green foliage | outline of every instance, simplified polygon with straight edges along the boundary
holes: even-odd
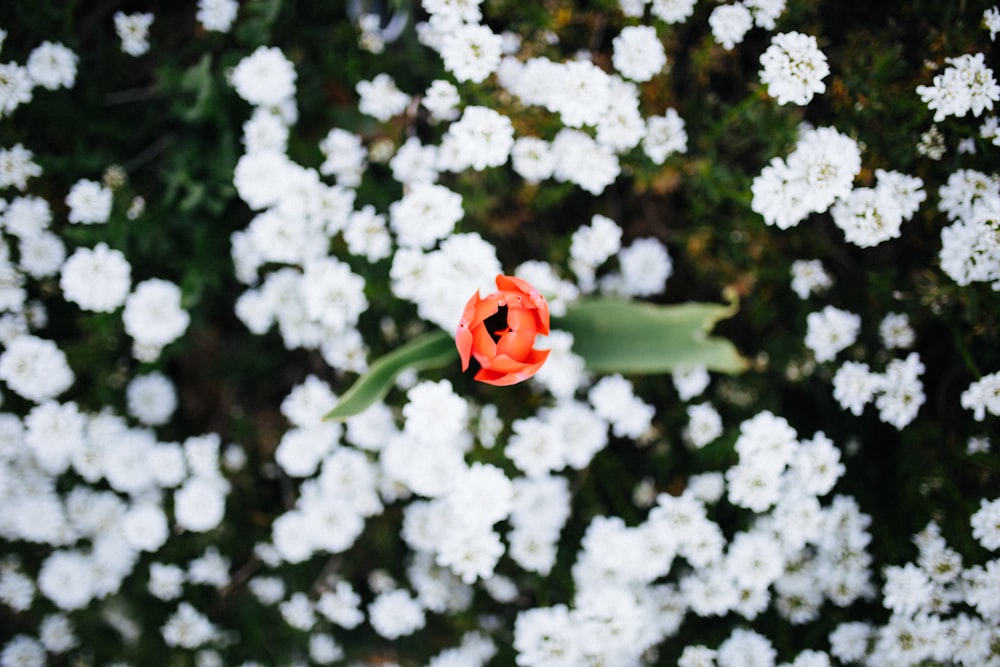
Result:
[[[557,319],[553,325],[574,335],[573,351],[583,358],[588,369],[597,373],[649,374],[666,373],[683,366],[704,366],[710,370],[725,373],[738,373],[746,370],[747,364],[728,340],[706,335],[715,323],[734,314],[736,303],[729,306],[700,303],[660,305],[606,298],[585,300],[571,307],[564,316]]]
[[[359,413],[384,397],[392,387],[396,376],[403,371],[409,369],[419,370],[439,368],[451,362],[457,361],[457,353],[453,337],[444,331],[439,330],[419,336],[372,363],[370,367],[341,397],[336,407],[324,417],[329,420],[342,420]]]

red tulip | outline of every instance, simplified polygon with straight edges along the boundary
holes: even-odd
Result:
[[[536,335],[549,333],[550,320],[548,303],[538,290],[526,281],[512,276],[499,275],[495,278],[498,290],[483,298],[476,292],[467,303],[456,333],[456,343],[464,371],[468,369],[470,358],[475,358],[481,367],[474,377],[479,381],[500,386],[512,385],[528,378],[538,371],[548,356],[550,350],[538,350],[533,347]]]

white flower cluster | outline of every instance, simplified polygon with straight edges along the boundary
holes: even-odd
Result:
[[[225,598],[244,585],[254,601],[304,639],[297,659],[328,665],[346,659],[336,633],[367,625],[389,643],[456,615],[482,623],[425,665],[483,667],[506,636],[521,665],[642,665],[690,619],[748,622],[775,616],[796,628],[874,599],[890,613],[885,625],[846,621],[829,636],[829,652],[815,648],[779,658],[796,667],[834,664],[990,664],[1000,611],[1000,565],[996,559],[966,567],[933,523],[916,538],[917,561],[885,568],[881,591],[873,582],[871,520],[852,497],[831,494],[845,471],[839,447],[821,431],[803,439],[787,419],[764,409],[727,431],[723,416],[706,397],[669,413],[624,375],[590,376],[566,332],[555,330],[538,343],[552,352],[512,417],[495,404],[478,405],[452,382],[400,375],[391,398],[340,424],[323,420],[338,398],[331,383],[368,364],[359,324],[374,292],[407,301],[421,320],[451,332],[470,293],[494,290],[501,254],[464,219],[469,185],[508,165],[530,187],[552,178],[599,196],[638,158],[658,166],[687,149],[686,123],[672,107],[644,116],[652,81],[668,69],[661,29],[692,17],[696,0],[619,0],[623,15],[652,20],[609,35],[610,58],[551,59],[488,26],[478,0],[423,0],[419,39],[439,55],[443,70],[421,95],[409,95],[385,71],[357,84],[358,111],[385,125],[369,134],[334,127],[316,141],[318,168],[303,167],[291,158],[299,84],[292,51],[260,45],[227,72],[232,91],[251,106],[232,183],[253,219],[230,237],[233,268],[242,287],[235,312],[253,335],[276,328],[285,348],[313,350],[309,374],[286,393],[262,469],[282,489],[284,503],[244,568],[213,547],[182,561],[172,548],[185,534],[208,541],[227,523],[231,472],[249,463],[246,453],[211,434],[163,442],[152,428],[170,426],[182,397],[170,377],[146,364],[114,375],[128,421],[109,409],[91,414],[75,395],[74,348],[43,337],[47,312],[35,295],[48,294],[84,317],[118,312],[138,362],[152,362],[192,325],[179,285],[153,276],[133,285],[134,265],[109,239],[67,248],[60,230],[95,239],[116,223],[117,187],[79,178],[56,210],[27,189],[43,172],[22,144],[0,150],[0,186],[20,193],[0,202],[0,378],[24,414],[0,413],[0,538],[45,553],[34,562],[0,558],[0,602],[15,612],[47,612],[34,633],[4,637],[0,666],[74,660],[79,614],[94,611],[129,644],[147,632],[114,598],[144,591],[157,600],[159,641],[205,667],[227,664],[221,649],[235,643],[225,617],[194,606],[208,586]],[[877,168],[873,187],[852,187],[862,170],[860,142],[829,127],[803,128],[792,154],[772,160],[753,183],[753,209],[782,230],[827,210],[850,244],[867,248],[896,237],[926,198],[921,179]],[[595,214],[570,234],[565,270],[544,261],[525,261],[512,271],[540,288],[558,317],[583,294],[655,298],[675,270],[665,243]],[[645,516],[575,516],[579,549],[563,541],[582,475],[633,444],[663,452],[677,436],[689,447],[681,455],[708,458],[716,446],[735,454],[735,464],[683,478],[648,477],[632,493]],[[1000,282],[1000,180],[969,170],[955,172],[938,197],[952,224],[942,231],[941,267],[956,283]],[[902,430],[925,403],[920,354],[913,352],[876,373],[861,361],[842,361],[833,379],[833,398],[857,416],[874,402],[881,420]],[[761,80],[779,104],[807,105],[830,70],[815,38],[792,32],[775,36],[761,60]],[[31,101],[32,89],[74,86],[76,55],[45,41],[22,66],[0,63],[0,117]],[[979,54],[955,59],[926,95],[939,114],[965,115],[948,96],[962,91],[975,114],[992,107],[993,76]],[[684,647],[680,666],[778,664],[780,646],[751,627],[734,627],[717,644]],[[829,305],[807,316],[805,345],[821,364],[860,350],[861,317]],[[742,0],[705,9],[711,34],[724,49],[734,49],[754,26],[773,31],[785,0]],[[961,400],[976,421],[1000,413],[1000,372],[972,381]],[[986,551],[1000,550],[1000,499],[983,499],[969,521],[972,537]],[[195,35],[231,30],[240,6],[236,0],[198,0]],[[790,288],[803,300],[834,285],[819,259],[794,262]],[[915,347],[916,336],[907,314],[887,313],[878,325],[882,353]],[[126,54],[147,53],[152,14],[116,15],[115,23]],[[701,397],[712,382],[706,366],[677,367],[670,379],[682,403]],[[355,562],[366,529],[406,557],[384,570]],[[544,606],[529,588],[569,562],[566,598]],[[548,134],[520,136],[520,119],[484,100],[531,106]],[[400,186],[374,206],[363,183],[371,162]],[[378,322],[388,342],[410,337],[420,322],[386,317]],[[378,15],[358,21],[371,53],[384,49]],[[503,612],[485,618],[474,604],[485,595]],[[986,436],[968,439],[969,452],[989,450]],[[429,124],[397,140],[401,122]],[[367,590],[355,590],[357,570],[368,574]],[[993,37],[994,11],[983,18]]]
[[[791,265],[791,271],[792,275],[791,288],[800,299],[805,299],[814,293],[828,290],[833,284],[833,279],[823,266],[822,262],[816,258],[812,260],[794,260]]]
[[[866,552],[869,520],[849,497],[838,496],[825,508],[817,499],[829,493],[844,469],[837,448],[821,433],[801,443],[785,420],[764,411],[742,425],[737,447],[746,472],[726,476],[731,500],[759,505],[761,514],[753,524],[728,541],[717,524],[708,519],[707,504],[718,501],[719,493],[701,499],[694,490],[717,486],[693,479],[682,496],[660,495],[645,521],[629,527],[618,517],[599,516],[590,521],[572,571],[576,592],[571,605],[561,604],[520,611],[514,626],[514,643],[520,665],[547,665],[566,658],[569,664],[612,663],[636,664],[644,650],[677,633],[687,613],[711,618],[733,612],[751,621],[773,602],[781,615],[796,625],[816,618],[826,600],[843,607],[874,592],[870,579],[870,557]],[[702,647],[701,654],[723,656],[717,664],[744,664],[752,655],[775,656],[769,640],[758,633],[738,630],[716,650]],[[657,581],[681,559],[688,563],[677,584]],[[690,661],[699,649],[690,649],[680,664],[702,664]],[[768,479],[764,486],[743,483],[744,478]]]
[[[121,11],[117,11],[114,15],[114,26],[121,43],[122,52],[135,57],[143,55],[149,51],[149,31],[154,19],[154,14],[147,12],[127,14]]]
[[[983,421],[987,412],[995,416],[1000,416],[1000,371],[982,376],[979,380],[971,382],[960,398],[962,407],[973,412],[974,418],[978,421]]]
[[[519,150],[519,171],[532,181],[550,177],[575,183],[590,193],[599,194],[618,177],[620,170],[618,156],[641,144],[649,158],[661,164],[670,153],[686,151],[687,139],[682,121],[672,109],[663,116],[651,116],[644,120],[639,108],[638,88],[615,74],[608,74],[591,62],[584,60],[556,62],[543,57],[535,57],[523,62],[509,58],[503,61],[498,74],[499,82],[525,104],[541,106],[558,116],[564,126],[548,144],[535,142]],[[662,44],[647,30],[623,32],[617,39],[616,67],[625,75],[641,81],[653,76],[665,66],[661,64]],[[635,51],[644,54],[639,66]]]
[[[769,95],[782,105],[790,102],[802,106],[808,104],[816,94],[825,93],[826,86],[823,80],[830,72],[826,57],[819,48],[815,37],[792,31],[775,35],[772,39],[770,45],[760,58],[761,67],[760,80],[767,88]]]
[[[196,18],[205,30],[225,33],[229,31],[238,13],[239,5],[237,0],[198,0],[198,8],[196,14]]]
[[[839,198],[849,194],[855,177],[861,169],[860,149],[855,141],[831,128],[805,129],[799,137],[796,147],[786,160],[775,157],[753,181],[751,189],[753,196],[752,209],[763,216],[766,223],[784,230],[797,225],[811,213],[825,212]]]
[[[807,331],[804,343],[814,354],[817,361],[824,362],[833,360],[839,352],[854,344],[860,331],[861,319],[858,315],[835,307],[831,305],[827,305],[820,311],[809,313],[807,317]]]
[[[982,19],[983,27],[990,32],[990,41],[995,41],[997,33],[1000,33],[1000,7],[995,5],[983,11]]]
[[[883,373],[874,373],[866,362],[846,361],[840,366],[833,378],[833,396],[844,410],[849,410],[855,415],[861,415],[866,405],[874,400],[881,420],[901,429],[910,423],[916,416],[926,397],[920,377],[925,370],[918,353],[912,352],[904,359],[892,359]]]
[[[32,101],[34,87],[39,86],[48,90],[56,90],[61,88],[72,89],[75,84],[77,72],[78,55],[63,44],[46,40],[32,50],[24,66],[12,61],[0,63],[0,119],[11,114],[20,106]]]
[[[939,122],[950,116],[963,117],[970,111],[977,117],[985,110],[992,110],[994,102],[1000,101],[1000,87],[994,77],[992,69],[986,66],[983,52],[946,58],[948,65],[942,73],[935,76],[931,86],[921,85],[916,87],[916,91],[921,99],[934,114],[934,121]]]
[[[852,188],[854,177],[862,170],[860,150],[855,141],[831,128],[806,129],[800,136],[795,149],[786,160],[774,158],[752,182],[752,209],[763,217],[766,223],[784,229],[796,226],[810,214],[830,211],[834,223],[842,230],[847,241],[860,247],[871,247],[900,236],[902,223],[913,217],[926,197],[922,179],[893,171],[876,169],[877,184],[874,188]]]
[[[639,238],[626,248],[621,247],[622,229],[611,219],[599,213],[592,217],[590,225],[581,226],[573,234],[571,239],[569,264],[583,293],[590,293],[600,286],[601,292],[635,296],[650,296],[662,293],[673,270],[673,264],[666,247],[655,238]],[[620,272],[611,271],[597,280],[596,273],[612,256],[617,256]]]
[[[887,566],[880,602],[891,614],[884,626],[862,621],[843,622],[830,634],[831,652],[839,661],[873,665],[890,664],[911,665],[930,660],[965,665],[989,664],[991,660],[990,629],[1000,618],[1000,606],[996,603],[1000,588],[1000,561],[994,559],[983,565],[964,566],[961,555],[947,544],[937,523],[931,522],[912,539],[919,552],[915,563]],[[984,500],[972,519],[973,531],[986,548],[995,549],[1000,543],[996,526],[998,503]]]
[[[188,439],[183,444],[159,442],[150,431],[131,427],[121,418],[108,413],[89,415],[80,411],[75,403],[48,401],[33,408],[23,420],[9,414],[2,415],[3,446],[0,467],[5,477],[18,482],[3,489],[3,512],[0,516],[0,535],[7,539],[49,544],[57,548],[43,561],[38,579],[38,590],[61,609],[74,610],[116,593],[135,568],[141,552],[155,552],[167,541],[169,530],[164,492],[172,492],[176,528],[197,531],[211,530],[221,522],[228,485],[218,469],[218,438],[209,436]],[[106,483],[111,490],[96,490],[80,483],[63,495],[56,490],[57,479],[69,470],[89,484]],[[199,484],[198,498],[186,499]]]
[[[947,182],[939,188],[939,207],[953,223],[941,229],[941,248],[938,254],[942,270],[958,284],[964,286],[976,282],[990,282],[994,290],[1000,289],[1000,186],[1000,178],[970,169],[958,169],[950,175]]]
[[[922,188],[922,179],[898,173],[876,170],[877,182],[874,188],[859,187],[852,190],[834,204],[830,211],[834,222],[843,232],[846,240],[860,247],[872,247],[888,240],[899,237],[902,223],[913,216],[926,196]]]

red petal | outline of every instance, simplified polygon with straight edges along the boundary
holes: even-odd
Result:
[[[506,355],[515,359],[522,360],[526,358],[530,353],[536,337],[533,329],[522,333],[515,328],[510,332],[503,335],[498,342],[496,350],[498,355]]]

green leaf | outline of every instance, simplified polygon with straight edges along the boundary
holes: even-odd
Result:
[[[326,420],[342,420],[362,412],[370,406],[384,397],[391,387],[396,376],[402,371],[410,367],[420,370],[442,367],[457,360],[458,355],[453,336],[441,330],[436,330],[413,339],[401,347],[377,359],[361,377],[344,393],[339,402],[325,417]]]
[[[611,298],[594,298],[584,300],[568,309],[564,316],[553,319],[553,328],[564,330],[574,335],[573,351],[584,359],[588,370],[600,373],[653,374],[669,372],[680,365],[703,365],[709,370],[728,373],[738,373],[747,369],[747,363],[729,340],[707,335],[715,323],[733,315],[739,306],[733,297],[729,305],[693,302],[675,305],[661,305]]]

